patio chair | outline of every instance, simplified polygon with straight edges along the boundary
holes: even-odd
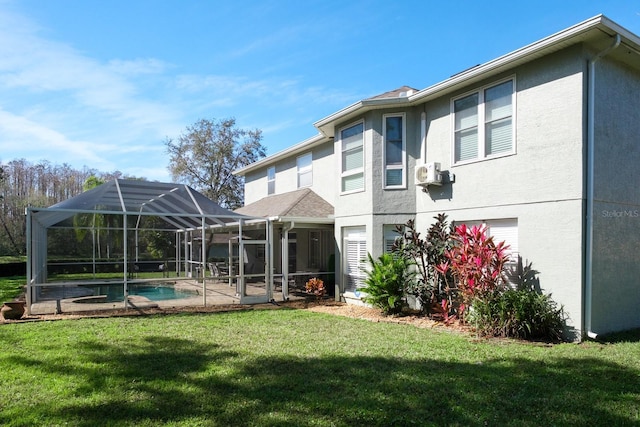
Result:
[[[216,264],[212,262],[208,262],[208,267],[210,271],[211,277],[215,278],[219,278],[220,276],[220,272]]]

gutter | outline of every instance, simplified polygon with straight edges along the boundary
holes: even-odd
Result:
[[[455,74],[447,79],[412,94],[404,98],[369,99],[354,103],[314,123],[315,127],[324,135],[334,135],[334,127],[336,123],[348,120],[364,112],[378,108],[391,108],[403,105],[414,106],[448,94],[489,77],[494,76],[504,71],[536,59],[546,54],[560,50],[572,44],[586,41],[602,32],[607,34],[616,33],[636,44],[640,44],[640,39],[631,33],[601,14],[587,20],[487,62]]]
[[[270,155],[248,165],[239,168],[231,172],[235,176],[243,176],[256,169],[270,165],[283,158],[307,151],[320,145],[331,141],[331,137],[328,137],[321,134],[318,134],[314,136],[285,149]]]
[[[595,66],[598,61],[615,49],[621,44],[621,38],[619,33],[616,33],[614,43],[610,46],[596,55],[588,63],[588,67],[587,122],[587,190],[586,234],[585,275],[585,291],[584,328],[588,337],[592,339],[597,339],[598,334],[592,331],[593,266],[593,231],[594,187],[594,165],[595,137],[594,133],[595,123]]]
[[[268,217],[269,220],[275,223],[283,223],[290,222],[288,223],[313,224],[323,224],[328,225],[335,224],[335,219],[333,215],[332,216],[322,217],[307,217],[285,216],[276,216]]]

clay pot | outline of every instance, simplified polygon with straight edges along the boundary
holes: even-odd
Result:
[[[15,320],[20,319],[23,315],[25,311],[25,303],[20,301],[16,301],[12,302],[5,302],[1,309],[0,308],[0,313],[5,320]]]

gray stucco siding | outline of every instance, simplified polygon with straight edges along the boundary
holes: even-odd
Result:
[[[466,221],[517,218],[519,252],[524,263],[531,262],[539,274],[540,286],[545,292],[553,294],[553,299],[564,306],[575,334],[580,335],[583,321],[582,315],[584,186],[583,181],[585,131],[584,90],[586,61],[582,48],[578,46],[553,54],[499,76],[495,81],[512,76],[516,86],[515,117],[515,154],[452,166],[452,119],[450,111],[451,98],[494,82],[490,80],[475,86],[466,88],[451,96],[427,103],[427,161],[440,161],[443,169],[455,174],[455,183],[430,188],[427,194],[416,188],[417,223],[423,233],[433,222],[433,216],[441,212],[446,212],[451,220]]]
[[[416,162],[420,155],[420,113],[413,108],[385,110],[377,110],[373,112],[373,137],[371,150],[372,154],[372,191],[374,213],[388,213],[415,212],[415,196],[413,174]],[[406,185],[405,189],[384,189],[384,183],[385,166],[384,161],[384,147],[383,122],[386,114],[395,114],[402,112],[405,116],[406,169],[405,173]]]
[[[606,58],[596,64],[595,123],[594,141],[595,145],[594,168],[593,257],[592,331],[600,334],[612,331],[640,327],[640,102],[640,74]]]
[[[504,76],[513,75],[516,83],[515,154],[452,166],[452,118],[450,114],[451,96],[427,104],[427,161],[441,162],[442,168],[455,174],[455,183],[431,188],[430,198],[418,197],[417,204],[418,211],[445,204],[454,209],[500,204],[526,203],[539,201],[580,199],[583,195],[582,175],[584,130],[583,117],[583,76],[584,66],[580,55],[572,55],[568,58],[557,54],[555,58],[545,58]],[[464,93],[476,87],[471,87],[458,93]]]
[[[301,154],[296,154],[269,165],[246,174],[245,179],[245,205],[252,203],[267,196],[267,171],[270,166],[275,166],[276,172],[276,195],[297,190],[297,159]],[[313,179],[311,189],[328,202],[334,205],[337,189],[335,182],[335,170],[337,166],[333,154],[333,141],[328,143],[312,148],[312,167]]]
[[[437,210],[419,213],[416,217],[416,226],[423,235],[434,221],[433,216],[445,211],[450,221],[464,222],[473,221],[487,221],[510,218],[518,219],[518,249],[523,265],[532,264],[532,268],[537,271],[540,288],[547,294],[551,293],[554,301],[563,306],[569,317],[568,323],[570,330],[568,335],[580,336],[582,321],[582,250],[583,244],[581,218],[583,210],[582,200],[571,200],[502,206],[490,206],[456,210]]]
[[[335,176],[332,181],[336,184],[336,189],[335,217],[359,215],[365,215],[370,213],[373,208],[371,193],[373,187],[372,170],[373,163],[372,150],[372,140],[373,136],[372,125],[372,116],[370,113],[358,118],[354,119],[336,126],[334,151],[336,159],[334,168]],[[342,142],[340,138],[340,131],[345,128],[360,122],[364,125],[363,157],[364,171],[364,190],[350,193],[342,194],[341,188],[342,182],[341,176],[342,172]]]
[[[610,203],[597,202],[593,205],[595,209],[594,220],[593,272],[592,310],[591,329],[594,333],[601,334],[619,330],[640,328],[640,266],[639,259],[640,237],[638,231],[640,224],[640,208]]]
[[[244,178],[244,204],[247,205],[256,201],[267,195],[267,178],[266,176],[267,172],[266,168],[247,173]]]
[[[604,59],[596,64],[595,125],[595,180],[594,195],[596,200],[604,200],[617,203],[637,205],[640,203],[640,126],[640,73],[631,70],[619,63],[608,60]]]

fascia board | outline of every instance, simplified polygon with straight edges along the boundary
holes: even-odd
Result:
[[[288,223],[292,222],[300,224],[334,224],[335,222],[334,217],[300,217],[278,216],[270,217],[269,220],[275,223]]]
[[[330,141],[330,138],[320,134],[319,134],[283,150],[273,154],[232,172],[233,175],[238,176],[243,176],[252,171],[272,164],[284,158],[290,157]]]
[[[460,86],[476,80],[487,78],[504,70],[530,61],[587,39],[593,30],[606,30],[612,22],[602,15],[589,19],[564,30],[478,66],[455,75],[448,79],[417,92],[410,97],[411,102],[422,102],[442,95]],[[630,35],[632,34],[625,30]]]
[[[452,77],[415,93],[406,98],[374,100],[366,100],[355,103],[341,110],[314,123],[315,127],[326,135],[333,135],[335,131],[335,124],[376,108],[383,108],[403,104],[412,106],[448,93],[463,85],[486,78],[505,70],[585,40],[600,31],[613,36],[616,32],[629,44],[631,48],[637,50],[640,45],[640,38],[602,15],[598,15],[587,20],[483,64],[457,74]]]
[[[334,136],[335,130],[335,124],[340,121],[346,121],[366,111],[385,108],[408,106],[413,105],[410,101],[410,97],[399,97],[397,98],[383,98],[362,100],[340,110],[314,123],[314,126],[324,135],[330,137]]]

